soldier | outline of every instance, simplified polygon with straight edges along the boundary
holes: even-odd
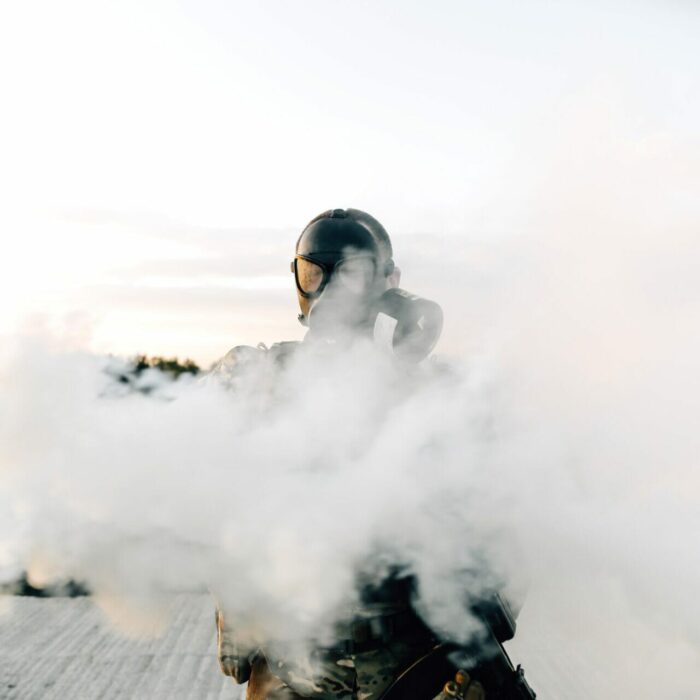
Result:
[[[442,644],[414,610],[415,580],[396,569],[378,586],[358,583],[361,610],[338,630],[338,642],[332,647],[313,649],[313,658],[288,658],[273,646],[248,648],[225,618],[225,611],[219,608],[216,615],[219,660],[222,671],[240,683],[248,682],[247,700],[293,700],[297,698],[377,700],[381,698],[432,698],[457,669],[447,658],[454,648]],[[401,273],[394,263],[391,241],[384,227],[367,213],[354,209],[335,209],[324,212],[310,221],[299,237],[291,270],[295,277],[302,325],[310,327],[303,343],[344,343],[358,336],[376,337],[384,333],[384,341],[390,344],[398,361],[415,364],[430,354],[442,329],[442,313],[438,305],[398,289]],[[299,343],[277,343],[270,348],[235,347],[219,363],[212,372],[233,384],[242,365],[261,355],[282,366]],[[445,686],[444,694],[455,687],[464,691],[464,697],[476,700],[484,697],[482,685],[463,670],[458,683]],[[487,614],[483,617],[494,630],[494,642],[504,655],[499,643],[513,634],[512,616],[498,629],[499,620],[490,621]],[[492,602],[476,601],[486,610],[496,610]],[[488,700],[511,695],[494,693]],[[508,662],[503,671],[515,674]],[[493,686],[500,685],[497,671]],[[469,658],[477,658],[471,649]]]

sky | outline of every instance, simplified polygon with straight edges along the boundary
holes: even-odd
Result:
[[[466,315],[447,315],[444,352],[460,351],[470,342],[465,327],[482,319],[483,279],[510,254],[510,242],[539,228],[552,183],[579,182],[581,171],[603,176],[624,161],[633,177],[645,174],[644,186],[629,188],[632,201],[642,202],[660,173],[671,171],[684,207],[697,198],[700,107],[700,9],[693,2],[355,2],[71,2],[6,3],[0,11],[0,78],[5,105],[0,116],[0,229],[5,253],[0,264],[0,335],[51,331],[66,344],[108,353],[177,354],[207,364],[234,345],[300,338],[294,287],[288,267],[297,234],[308,220],[325,208],[350,206],[365,209],[381,220],[392,235],[405,286],[450,306],[450,279],[471,274],[476,292]],[[446,259],[460,263],[444,272]]]

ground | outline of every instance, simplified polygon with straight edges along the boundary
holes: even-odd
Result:
[[[214,605],[209,595],[181,595],[173,603],[173,617],[161,637],[140,641],[128,638],[117,630],[90,598],[41,598],[0,596],[0,700],[238,700],[241,689],[219,672],[215,654]],[[511,658],[524,664],[528,680],[540,698],[562,700],[598,700],[613,696],[589,669],[595,668],[575,640],[558,638],[555,630],[539,623],[543,616],[528,619],[524,613],[516,643],[510,643]]]

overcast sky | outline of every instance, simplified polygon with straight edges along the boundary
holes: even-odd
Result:
[[[536,223],[552,179],[570,178],[583,152],[603,175],[622,153],[647,160],[625,172],[647,174],[642,193],[653,193],[653,179],[670,168],[683,183],[674,194],[688,203],[697,193],[698,124],[700,120],[700,10],[695,2],[353,2],[86,2],[6,2],[0,12],[0,75],[4,105],[0,117],[1,257],[0,335],[47,326],[73,344],[105,352],[179,354],[207,363],[235,344],[300,338],[293,281],[287,270],[295,237],[308,219],[328,207],[363,207],[379,218],[391,232],[406,286],[442,301],[456,275],[480,280],[504,253],[503,242],[528,232]],[[448,318],[446,349],[461,345],[463,319]]]

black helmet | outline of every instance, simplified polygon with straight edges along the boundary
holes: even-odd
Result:
[[[387,278],[394,270],[392,244],[384,227],[370,215],[357,209],[333,209],[324,212],[310,221],[301,233],[296,245],[296,255],[291,267],[295,277],[301,314],[298,319],[305,325],[309,325],[315,330],[325,326],[361,327],[371,321],[371,308],[387,287]]]

